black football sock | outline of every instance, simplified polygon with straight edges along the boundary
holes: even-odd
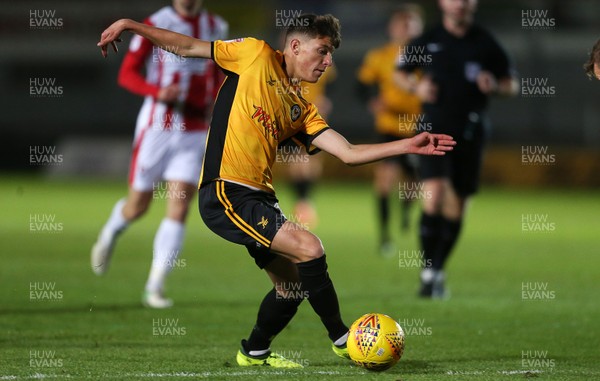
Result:
[[[293,181],[293,186],[295,190],[296,194],[298,200],[304,200],[308,199],[311,190],[313,186],[313,181],[307,179],[303,179],[301,180],[297,180]]]
[[[422,249],[425,262],[425,267],[431,267],[440,260],[438,257],[438,249],[441,240],[442,218],[440,215],[430,215],[423,212],[421,217],[419,235],[421,243],[421,249]]]
[[[460,234],[462,223],[462,219],[456,220],[450,220],[442,217],[441,227],[441,235],[440,244],[438,248],[438,255],[436,255],[437,259],[432,266],[437,270],[442,270]]]
[[[307,298],[313,309],[321,319],[328,332],[329,337],[333,342],[348,332],[349,328],[342,322],[339,305],[334,286],[328,274],[327,270],[326,255],[321,257],[310,261],[299,263],[297,265],[302,286],[302,290],[306,292]]]
[[[379,214],[378,212],[380,231],[380,243],[384,243],[389,241],[389,233],[388,229],[389,219],[389,200],[387,195],[378,195],[378,208]]]
[[[303,298],[284,298],[275,291],[274,287],[265,297],[262,302],[259,309],[256,323],[248,339],[245,343],[245,349],[247,352],[252,351],[267,350],[270,346],[271,342],[285,327],[293,317],[297,311],[298,306],[302,302]]]
[[[401,231],[406,232],[409,230],[410,226],[410,211],[412,203],[412,199],[402,199],[400,205],[401,203],[401,209],[400,213],[401,217]]]

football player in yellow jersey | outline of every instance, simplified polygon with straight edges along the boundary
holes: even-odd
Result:
[[[414,135],[418,127],[415,121],[421,111],[420,98],[395,85],[393,74],[404,45],[422,32],[423,26],[422,9],[416,4],[406,4],[392,11],[388,24],[389,41],[385,45],[370,50],[366,55],[357,75],[359,84],[359,96],[368,104],[369,110],[374,116],[375,127],[381,142],[387,142]],[[380,161],[375,165],[374,187],[377,198],[380,227],[380,254],[388,257],[394,255],[396,247],[390,236],[389,227],[389,197],[401,176],[403,180],[399,188],[405,187],[416,180],[415,167],[407,154]],[[407,231],[409,224],[409,207],[411,203],[411,197],[401,198],[402,230]]]
[[[271,171],[278,149],[282,144],[303,143],[310,153],[319,149],[330,153],[349,165],[359,165],[402,154],[443,155],[455,146],[452,136],[424,132],[413,137],[386,143],[357,145],[352,144],[325,123],[314,106],[298,95],[301,81],[315,83],[332,64],[332,54],[341,41],[339,20],[332,16],[303,15],[293,19],[287,31],[284,52],[274,50],[263,41],[247,38],[228,41],[204,41],[126,19],[119,20],[105,30],[98,45],[105,57],[110,45],[116,52],[120,34],[126,30],[145,37],[161,48],[181,56],[213,59],[227,75],[215,103],[202,170],[199,199],[201,216],[208,227],[223,238],[245,246],[259,267],[265,270],[274,285],[260,305],[256,323],[247,340],[242,340],[242,348],[238,351],[236,361],[240,366],[303,367],[270,351],[270,343],[295,315],[298,305],[306,298],[327,329],[333,351],[341,357],[349,358],[346,343],[348,328],[342,321],[337,295],[328,273],[324,248],[319,238],[299,225],[287,220],[279,208],[272,184]],[[230,260],[226,253],[219,254]]]

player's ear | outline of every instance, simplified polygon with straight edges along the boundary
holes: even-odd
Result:
[[[291,51],[294,55],[298,55],[299,54],[301,41],[297,38],[292,38],[290,41],[289,46]]]

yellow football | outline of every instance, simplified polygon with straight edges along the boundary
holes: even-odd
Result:
[[[347,344],[348,351],[351,359],[356,364],[369,370],[380,371],[387,370],[396,364],[400,359],[403,353],[405,340],[404,333],[400,325],[393,319],[386,315],[378,313],[370,313],[362,316],[354,322],[350,328]]]

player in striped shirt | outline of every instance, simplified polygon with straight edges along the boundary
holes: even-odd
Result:
[[[213,61],[196,58],[181,57],[158,48],[147,39],[137,35],[132,40],[119,72],[118,83],[132,93],[145,97],[137,119],[129,177],[129,192],[127,197],[117,202],[92,249],[91,262],[93,272],[100,276],[107,271],[116,239],[130,224],[146,212],[153,199],[167,199],[166,215],[161,222],[154,239],[152,264],[145,288],[143,303],[147,306],[155,308],[166,308],[172,306],[172,300],[164,296],[164,283],[169,272],[177,265],[184,238],[186,218],[190,202],[195,195],[212,107],[219,87],[224,77]],[[170,29],[179,33],[204,40],[222,39],[226,37],[228,26],[223,19],[202,9],[202,0],[173,0],[172,6],[166,6],[143,21],[145,25]]]

